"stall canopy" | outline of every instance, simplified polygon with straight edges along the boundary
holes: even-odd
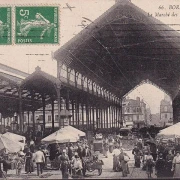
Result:
[[[9,132],[7,132],[4,134],[2,135],[10,139],[11,139],[16,142],[20,142],[24,144],[25,144],[26,138],[23,136]]]
[[[22,148],[21,144],[14,141],[13,140],[8,138],[1,134],[0,135],[0,151],[5,150],[6,152],[13,153],[20,151]]]
[[[158,133],[157,137],[170,138],[176,137],[180,137],[180,122],[178,123],[177,123],[171,126],[160,131],[160,133]]]
[[[43,143],[53,144],[54,143],[60,143],[73,142],[77,142],[79,138],[78,135],[72,134],[74,133],[69,132],[66,130],[64,130],[64,128],[61,129],[48,136],[43,139],[42,140]]]
[[[79,136],[86,136],[86,133],[82,131],[71,126],[66,126],[63,128],[69,132],[71,132],[78,135]]]

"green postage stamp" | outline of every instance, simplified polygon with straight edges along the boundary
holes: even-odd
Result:
[[[5,45],[11,44],[12,37],[11,26],[11,7],[0,7],[0,44]]]
[[[29,44],[27,43],[34,44],[42,43],[47,44],[57,44],[59,39],[59,35],[58,33],[59,29],[58,22],[59,22],[58,17],[58,7],[46,6],[37,6],[29,7],[31,6],[28,6],[24,7],[15,7],[15,43],[18,44]]]

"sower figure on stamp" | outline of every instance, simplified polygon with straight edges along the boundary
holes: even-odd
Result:
[[[40,39],[43,39],[43,36],[46,31],[47,31],[48,35],[48,37],[50,33],[52,28],[54,27],[54,24],[52,23],[39,13],[36,13],[35,18],[35,20],[27,20],[21,19],[21,20],[20,24],[19,22],[17,23],[20,28],[20,33],[17,34],[20,36],[27,36],[31,29],[34,28],[42,28],[42,33],[41,31]]]

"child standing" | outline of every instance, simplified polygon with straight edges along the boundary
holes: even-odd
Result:
[[[20,153],[19,153],[17,158],[16,159],[16,175],[20,176],[21,174],[22,169],[25,162],[24,161],[24,154]]]

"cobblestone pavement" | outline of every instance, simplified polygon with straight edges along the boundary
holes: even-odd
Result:
[[[131,158],[129,162],[128,161],[130,172],[131,173],[127,176],[129,177],[122,177],[122,173],[120,172],[113,172],[112,168],[113,166],[113,159],[112,154],[108,153],[108,158],[104,158],[100,153],[99,158],[103,160],[104,164],[103,167],[103,171],[101,175],[102,176],[98,176],[98,172],[97,171],[91,172],[87,172],[87,176],[85,178],[90,179],[88,178],[95,179],[120,179],[118,178],[125,179],[131,178],[140,179],[146,179],[147,177],[147,176],[146,172],[141,170],[141,168],[134,168],[134,159],[132,154],[131,152],[133,151],[126,151],[126,152],[130,157]],[[61,172],[57,170],[56,171],[54,170],[44,171],[43,175],[44,176],[40,178],[36,175],[36,171],[28,175],[23,172],[22,173],[20,177],[16,176],[15,174],[15,170],[9,170],[8,173],[7,178],[10,179],[39,179],[62,179]],[[153,173],[153,178],[157,178],[156,177]]]

